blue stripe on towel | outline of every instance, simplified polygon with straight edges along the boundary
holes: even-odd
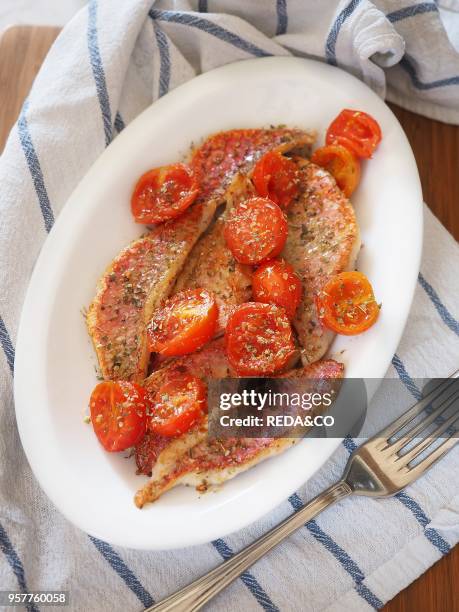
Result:
[[[88,536],[91,541],[100,553],[140,601],[145,608],[151,606],[155,603],[151,595],[143,586],[116,551],[107,543],[92,536]]]
[[[24,104],[18,120],[18,132],[21,146],[23,150],[32,178],[44,221],[46,231],[49,232],[54,223],[54,216],[48,196],[44,181],[43,175],[37,154],[34,147],[29,130],[26,115],[28,105],[27,100]]]
[[[425,2],[420,4],[412,5],[408,6],[398,10],[386,14],[387,19],[393,23],[397,22],[401,20],[421,14],[432,12],[438,12],[437,7],[434,2]]]
[[[435,529],[430,528],[426,528],[430,521],[428,517],[417,502],[405,493],[405,491],[401,491],[394,496],[409,509],[422,527],[423,527],[425,535],[430,542],[443,554],[447,554],[451,550],[450,546]]]
[[[102,115],[106,146],[112,141],[112,124],[110,104],[106,81],[98,43],[97,20],[97,0],[90,0],[88,11],[88,22],[87,39],[90,61],[96,87],[97,94]]]
[[[208,11],[208,1],[206,0],[199,0],[198,5],[198,11],[202,13],[207,13]]]
[[[342,443],[343,445],[349,453],[350,454],[355,451],[358,447],[357,446],[349,435],[348,435],[343,439]]]
[[[24,568],[3,526],[0,523],[0,547],[16,577],[19,587],[22,592],[28,592],[28,588],[26,582]],[[34,603],[30,603],[25,606],[29,612],[38,612],[39,608]],[[6,588],[4,584],[2,588]]]
[[[398,65],[402,67],[409,76],[414,87],[420,90],[428,90],[440,87],[459,85],[459,75],[430,82],[424,82],[419,79],[416,73],[416,69],[406,54],[399,63]]]
[[[288,23],[287,4],[287,0],[276,0],[277,24],[276,35],[281,35],[287,33]]]
[[[422,273],[419,273],[418,280],[419,283],[427,294],[437,311],[444,323],[457,335],[459,335],[459,322],[455,319],[444,305],[439,297],[437,293],[431,285],[427,282]]]
[[[361,0],[351,0],[347,6],[340,12],[333,24],[326,41],[325,54],[327,63],[337,66],[336,51],[336,43],[341,28],[344,23],[357,7]]]
[[[159,95],[160,97],[169,92],[171,68],[168,38],[153,19],[153,25],[155,36],[159,51],[160,57]]]
[[[126,126],[126,125],[121,115],[118,110],[115,116],[114,126],[118,133],[120,133]]]
[[[278,608],[272,601],[253,575],[249,571],[245,571],[241,576],[241,579],[256,599],[266,612],[279,612]],[[218,539],[212,542],[212,544],[225,561],[229,559],[234,555],[234,551],[229,546],[223,539]]]
[[[208,20],[189,13],[176,12],[172,11],[167,11],[152,9],[149,14],[152,19],[160,21],[165,21],[193,27],[203,31],[210,35],[215,37],[222,41],[232,45],[248,53],[257,57],[263,57],[272,56],[272,54],[258,47],[252,43],[242,38],[236,34]]]
[[[336,559],[347,573],[351,576],[355,583],[355,589],[360,596],[371,606],[376,609],[382,608],[383,604],[371,591],[368,587],[364,585],[365,575],[353,559],[327,534],[318,525],[315,520],[310,520],[305,525],[309,531]],[[289,497],[289,501],[295,511],[300,510],[305,506],[297,493],[295,493]]]
[[[403,363],[396,353],[392,359],[392,363],[397,372],[399,377],[406,387],[416,400],[422,399],[422,394],[407,371]]]
[[[9,367],[12,374],[14,373],[14,368],[15,352],[7,329],[3,320],[0,315],[0,341]]]

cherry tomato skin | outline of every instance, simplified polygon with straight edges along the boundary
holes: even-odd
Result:
[[[207,392],[206,387],[202,380],[188,373],[182,374],[170,377],[151,398],[152,414],[148,427],[157,434],[169,437],[173,437],[187,432],[207,410]]]
[[[273,304],[251,302],[243,304],[237,308],[229,318],[225,336],[227,356],[230,364],[239,376],[265,376],[273,374],[283,369],[289,362],[295,353],[295,348],[292,331],[288,317],[283,309]]]
[[[138,443],[145,433],[147,418],[146,414],[148,403],[145,394],[145,390],[137,384],[123,381],[105,381],[98,384],[91,393],[90,405],[91,420],[96,436],[106,451],[113,452],[123,451]]]
[[[311,161],[329,171],[335,179],[338,186],[343,192],[345,196],[349,198],[355,190],[360,180],[360,163],[353,153],[343,146],[336,144],[322,147],[316,150],[311,157]]]
[[[301,299],[302,291],[301,281],[290,264],[281,260],[273,260],[265,263],[258,267],[252,278],[252,287],[254,299],[259,302],[276,304],[284,309],[289,319],[293,319],[296,310]]]
[[[141,176],[136,185],[131,200],[131,208],[135,221],[142,224],[157,224],[179,216],[193,203],[199,192],[198,184],[192,170],[184,164],[179,163],[152,169]]]
[[[354,154],[361,158],[370,158],[381,140],[382,136],[380,127],[376,120],[366,113],[357,110],[345,109],[333,120],[328,129],[326,135],[326,145],[339,144],[354,152]]]
[[[217,326],[218,316],[218,308],[214,295],[204,289],[188,289],[178,293],[167,300],[164,306],[156,311],[147,327],[147,336],[150,351],[169,357],[189,354],[200,348],[213,337]]]
[[[288,228],[286,219],[279,206],[267,198],[254,197],[240,203],[232,209],[225,224],[224,233],[225,240],[235,259],[241,264],[255,265],[275,257],[282,251],[287,238]]]
[[[255,166],[252,175],[252,179],[258,194],[262,197],[268,198],[274,202],[282,208],[287,208],[291,201],[295,198],[299,191],[299,185],[297,175],[297,166],[293,161],[275,151],[271,151],[262,156]]]
[[[354,271],[340,273],[329,280],[316,297],[316,305],[319,318],[324,326],[339,334],[348,335],[360,334],[370,328],[376,321],[379,315],[380,308],[375,299],[372,287],[366,276],[360,272]]]

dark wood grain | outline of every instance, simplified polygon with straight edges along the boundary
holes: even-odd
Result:
[[[440,560],[420,577],[401,592],[383,608],[383,612],[459,612],[459,546],[455,546],[451,552]]]
[[[450,125],[421,116],[391,104],[391,108],[401,124],[407,136],[415,155],[422,183],[424,200],[439,219],[458,241],[459,239],[459,127]]]
[[[436,215],[455,237],[459,240],[459,128],[425,118],[395,106],[390,106],[404,128],[415,154],[423,187],[424,199]],[[6,30],[0,41],[0,152],[12,125],[16,120],[23,101],[27,95],[34,78],[48,50],[60,30],[53,27],[16,26]],[[384,612],[459,612],[459,548],[457,545],[452,552],[443,558],[384,607]]]

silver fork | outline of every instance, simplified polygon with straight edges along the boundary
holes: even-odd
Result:
[[[453,427],[459,416],[459,370],[449,378],[436,385],[427,395],[391,424],[353,452],[348,461],[341,480],[317,496],[301,509],[233,557],[191,584],[157,604],[148,608],[145,612],[159,611],[190,612],[198,610],[274,547],[330,505],[353,494],[375,497],[385,497],[394,495],[419,477],[456,444],[459,440]],[[435,401],[436,405],[420,422],[412,422]],[[430,446],[439,441],[440,436],[444,436],[442,443],[429,451]],[[434,430],[422,437],[426,428],[436,426]],[[446,418],[442,415],[452,407],[454,412]],[[411,424],[407,432],[402,431]]]

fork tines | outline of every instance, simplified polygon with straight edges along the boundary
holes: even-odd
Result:
[[[424,470],[456,444],[458,432],[456,423],[459,419],[459,378],[454,378],[458,375],[459,369],[450,378],[436,381],[434,388],[410,409],[385,429],[378,433],[373,440],[377,448],[387,456],[393,456],[401,470],[415,470],[420,466],[420,471]],[[440,438],[444,438],[443,442],[434,448],[429,448],[438,442]],[[421,420],[415,421],[424,412],[425,414]],[[409,424],[413,424],[408,430],[403,431]],[[420,463],[412,465],[418,458]],[[437,426],[432,430],[433,425]],[[426,456],[422,457],[424,452]]]

